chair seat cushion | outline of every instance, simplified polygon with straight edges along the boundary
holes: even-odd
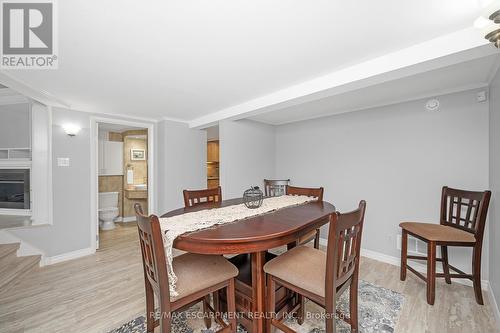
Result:
[[[176,286],[179,295],[170,300],[173,301],[187,296],[196,292],[210,287],[227,280],[235,277],[238,273],[238,269],[222,256],[214,255],[204,255],[187,253],[173,258],[173,269],[178,279]]]
[[[400,222],[400,227],[405,230],[424,239],[431,241],[442,242],[456,242],[473,243],[476,241],[474,236],[472,233],[452,227],[438,224],[425,223],[413,222]]]
[[[320,250],[305,246],[298,246],[282,254],[264,265],[264,271],[278,278],[295,286],[322,297],[326,296],[325,295],[326,253]]]

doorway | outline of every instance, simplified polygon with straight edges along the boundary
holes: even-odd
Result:
[[[92,180],[91,199],[92,220],[91,227],[91,247],[96,250],[100,248],[101,235],[107,247],[113,244],[109,240],[118,240],[121,229],[134,227],[136,222],[134,207],[134,203],[139,203],[146,214],[152,213],[154,209],[153,169],[154,163],[154,152],[153,147],[154,129],[152,124],[101,118],[92,118],[91,123],[91,176]]]

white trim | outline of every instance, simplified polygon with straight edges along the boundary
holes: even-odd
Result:
[[[20,169],[31,168],[32,164],[32,160],[22,159],[0,159],[0,168],[7,168],[11,169],[13,168]],[[5,149],[0,149],[0,150],[4,150]]]
[[[14,77],[2,70],[0,73],[0,83],[20,93],[21,94],[48,106],[53,106],[57,107],[70,108],[70,105],[66,102],[56,97],[50,93],[43,90],[37,89]]]
[[[53,182],[52,153],[53,139],[52,134],[53,120],[52,107],[47,105],[40,104],[39,102],[34,101],[30,104],[31,138],[31,171],[32,203],[31,207],[32,213],[32,225],[53,224]]]
[[[172,117],[165,117],[167,116],[161,118],[163,119],[161,120],[170,121],[184,123],[189,123],[190,120],[188,120]]]
[[[500,327],[500,312],[499,307],[496,301],[496,300],[491,284],[488,284],[488,288],[487,292],[491,307],[495,317],[495,319],[499,327]]]
[[[237,120],[280,109],[371,86],[461,63],[495,54],[497,51],[488,44],[487,40],[479,38],[477,31],[471,27],[445,35],[348,67],[330,73],[259,97],[197,118],[188,123],[191,128],[205,128],[214,123],[223,120]]]
[[[118,113],[114,113],[104,112],[94,110],[90,110],[74,109],[74,108],[70,111],[75,111],[87,113],[91,114],[96,117],[110,117],[113,119],[128,121],[134,122],[138,121],[140,122],[157,123],[161,121],[163,119],[159,118],[154,118],[144,117],[132,115],[127,115]]]
[[[31,216],[32,214],[32,213],[31,209],[18,209],[4,208],[0,208],[0,215],[4,215],[23,216]]]
[[[51,265],[75,259],[94,254],[95,250],[93,250],[89,247],[90,248],[86,248],[74,251],[69,252],[62,254],[49,257],[44,257],[42,261],[41,260],[41,265],[44,266]]]
[[[488,88],[490,84],[482,82],[484,83],[476,83],[453,88],[434,91],[433,93],[416,95],[408,98],[395,99],[384,103],[377,104],[364,107],[351,109],[347,109],[343,111],[337,112],[330,112],[319,115],[311,116],[307,116],[300,118],[292,120],[279,122],[273,122],[268,124],[277,126],[303,121],[310,120],[338,115],[347,113],[360,111],[380,108],[403,103],[421,100],[422,99],[432,98],[437,96],[441,96],[484,88]]]
[[[99,224],[98,213],[98,127],[98,123],[106,123],[122,125],[131,127],[148,128],[148,208],[151,213],[155,212],[156,207],[155,166],[155,140],[156,136],[155,134],[154,123],[147,123],[111,118],[105,118],[97,116],[90,116],[90,177],[91,181],[90,200],[90,214],[91,218],[90,229],[90,247],[95,252],[97,245],[97,229]]]

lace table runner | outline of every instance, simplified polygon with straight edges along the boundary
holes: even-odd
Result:
[[[264,199],[261,207],[254,209],[249,209],[243,204],[234,205],[220,208],[216,208],[193,212],[166,218],[160,218],[160,225],[162,232],[165,250],[170,288],[170,296],[177,296],[176,286],[177,278],[172,267],[172,261],[173,257],[172,253],[174,240],[179,236],[186,233],[192,232],[222,224],[231,223],[240,220],[264,214],[287,207],[303,204],[316,199],[316,198],[305,196],[294,196],[286,195],[284,196],[268,198]]]

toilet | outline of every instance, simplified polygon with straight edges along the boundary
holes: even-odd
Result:
[[[119,192],[103,192],[99,194],[99,207],[98,211],[99,215],[99,222],[101,230],[111,230],[115,228],[115,219],[119,216],[118,200]]]

